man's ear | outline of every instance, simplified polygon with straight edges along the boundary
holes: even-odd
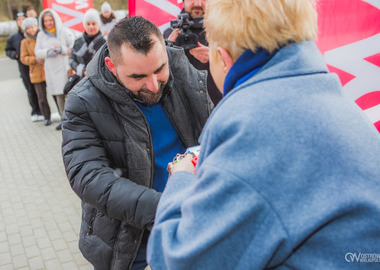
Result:
[[[110,57],[106,56],[108,57],[105,57],[105,63],[108,68],[116,78],[116,68]]]
[[[219,55],[219,56],[223,63],[225,74],[227,74],[230,69],[234,63],[234,62],[229,52],[225,49],[221,47],[217,47],[217,52]]]

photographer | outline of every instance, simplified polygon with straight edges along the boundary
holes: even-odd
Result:
[[[187,21],[193,25],[197,25],[194,27],[190,27],[190,31],[198,37],[198,40],[192,49],[189,49],[185,46],[178,44],[178,36],[181,35],[181,28],[173,27],[166,29],[163,34],[164,38],[172,42],[178,46],[184,47],[186,55],[190,62],[196,69],[201,70],[208,70],[207,84],[208,92],[215,106],[216,106],[222,97],[221,93],[219,92],[209,71],[209,51],[205,33],[203,26],[203,20],[199,23],[202,23],[198,28],[199,22],[195,19],[204,15],[206,0],[184,0],[184,8],[179,16],[184,15],[188,15]]]

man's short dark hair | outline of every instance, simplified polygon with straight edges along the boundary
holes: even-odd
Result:
[[[108,36],[107,40],[107,44],[111,59],[117,62],[120,57],[120,49],[123,44],[125,44],[129,46],[137,52],[142,54],[147,55],[154,46],[155,42],[152,38],[152,34],[158,37],[158,39],[164,43],[163,37],[160,31],[156,25],[150,21],[140,16],[135,16],[137,17],[126,18],[118,22],[111,31]]]

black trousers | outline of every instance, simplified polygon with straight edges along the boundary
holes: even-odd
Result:
[[[33,84],[36,92],[37,93],[39,108],[44,118],[50,120],[51,113],[47,98],[46,89],[46,82],[43,82],[39,83]]]
[[[41,113],[39,107],[37,94],[33,85],[30,80],[29,73],[29,66],[23,65],[20,61],[19,64],[19,68],[23,82],[24,85],[27,91],[29,103],[32,109],[31,114],[32,115],[36,114],[40,115]]]

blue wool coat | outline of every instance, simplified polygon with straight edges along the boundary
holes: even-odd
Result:
[[[202,148],[196,175],[186,172],[177,172],[172,175],[162,196],[157,210],[155,224],[150,236],[148,251],[148,261],[153,269],[261,269],[265,268],[284,269],[378,269],[379,263],[359,262],[369,254],[379,253],[380,235],[380,136],[355,103],[344,97],[337,75],[329,74],[322,56],[313,42],[304,42],[284,47],[250,79],[229,93],[216,108],[207,122],[200,140]],[[352,255],[361,257],[357,262]]]

